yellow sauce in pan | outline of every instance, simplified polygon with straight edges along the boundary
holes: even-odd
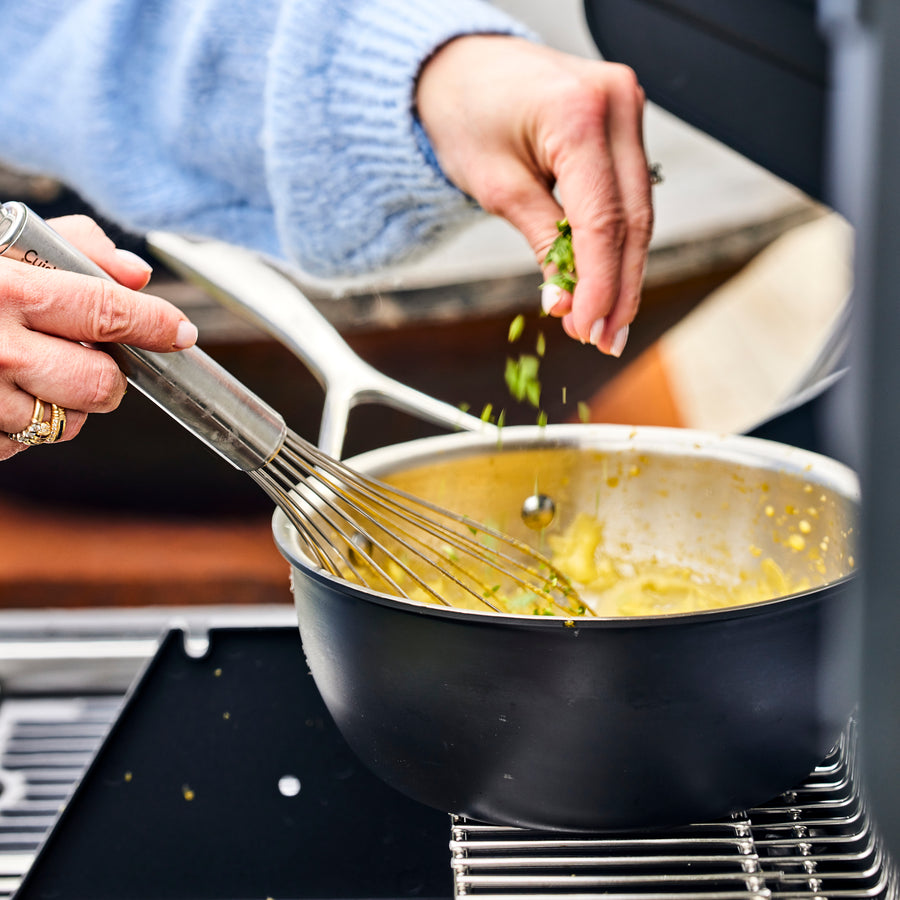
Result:
[[[596,517],[581,512],[562,533],[548,536],[549,562],[571,582],[578,599],[565,606],[548,602],[547,597],[509,585],[502,586],[487,598],[502,612],[530,615],[623,617],[650,616],[686,613],[751,604],[810,589],[813,585],[808,577],[788,576],[773,558],[760,556],[752,572],[724,573],[715,566],[703,571],[689,565],[665,563],[655,559],[641,560],[613,554],[604,546],[604,524]],[[409,599],[432,604],[441,602],[454,607],[484,611],[488,608],[479,598],[460,591],[452,581],[430,572],[427,576],[432,593],[416,585],[399,564],[391,562],[386,564],[387,571]]]
[[[563,448],[494,453],[484,458],[454,459],[390,475],[390,483],[445,507],[465,509],[473,518],[534,545],[574,587],[572,594],[555,590],[551,599],[541,593],[541,579],[555,579],[536,572],[530,591],[513,584],[499,584],[496,569],[481,576],[476,555],[466,556],[462,565],[480,584],[473,597],[460,590],[442,571],[456,554],[451,548],[434,545],[432,551],[440,566],[421,575],[429,589],[423,588],[392,560],[382,564],[408,599],[484,612],[489,609],[521,615],[626,617],[672,615],[753,604],[820,587],[848,574],[856,567],[852,554],[853,532],[852,506],[833,490],[815,486],[800,475],[775,470],[762,472],[730,462],[634,452],[609,453]],[[540,491],[554,498],[559,516],[540,534],[523,527],[519,514],[524,498]],[[360,580],[377,590],[398,594],[391,586],[372,582],[368,568]]]
[[[602,522],[591,516],[581,513],[564,533],[550,537],[551,562],[573,582],[583,603],[597,616],[646,616],[693,612],[756,603],[811,588],[809,578],[789,579],[778,564],[771,558],[760,558],[758,571],[752,574],[741,573],[737,582],[727,582],[716,572],[701,572],[690,567],[662,563],[652,560],[638,561],[619,558],[604,551]]]

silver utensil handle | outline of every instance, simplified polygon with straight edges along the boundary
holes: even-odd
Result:
[[[116,362],[131,383],[197,437],[240,470],[253,471],[265,465],[281,449],[287,430],[283,418],[198,347],[167,353],[158,353],[118,344],[104,344],[103,348]],[[10,201],[0,206],[0,254],[40,267],[63,269],[112,281],[107,273],[63,238],[25,204]]]
[[[493,426],[445,402],[440,401],[382,373],[360,358],[339,333],[294,281],[252,251],[212,240],[193,241],[171,233],[152,232],[147,235],[148,248],[187,280],[197,284],[222,305],[255,324],[294,353],[325,388],[325,400],[318,443],[320,449],[334,458],[341,458],[349,411],[359,403],[381,403],[449,428],[492,432]]]

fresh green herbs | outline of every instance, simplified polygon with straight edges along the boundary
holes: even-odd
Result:
[[[501,409],[499,413],[496,417],[494,415],[493,404],[487,402],[481,411],[480,418],[482,422],[496,424],[498,428],[502,428],[505,424],[505,410]]]
[[[518,401],[526,400],[533,406],[538,408],[540,404],[541,383],[538,377],[539,369],[539,357],[528,354],[523,354],[516,359],[508,358],[506,362],[505,377],[506,383],[511,395]]]
[[[515,343],[523,334],[525,326],[525,319],[524,315],[520,314],[514,318],[510,324],[508,332],[508,343]]]
[[[521,354],[516,358],[507,357],[505,371],[505,380],[510,393],[516,401],[525,401],[536,408],[540,409],[541,383],[539,378],[540,362],[546,350],[546,341],[542,332],[538,333],[535,346],[535,353]],[[510,343],[516,343],[522,336],[525,329],[525,317],[520,314],[515,317],[509,326],[508,339]],[[547,417],[542,415],[545,422]]]
[[[555,285],[568,293],[572,293],[578,280],[575,264],[571,227],[567,219],[562,219],[556,223],[558,234],[551,245],[543,262],[544,267],[553,264],[557,270],[540,287],[550,284]]]
[[[504,374],[506,384],[510,394],[516,401],[528,403],[538,410],[537,424],[542,427],[548,424],[548,415],[540,408],[542,388],[540,377],[541,363],[546,353],[547,343],[543,332],[539,331],[535,339],[534,351],[519,354],[516,358],[507,357]],[[556,223],[558,234],[549,249],[543,262],[544,266],[552,265],[556,270],[542,286],[553,284],[570,293],[574,290],[577,280],[572,242],[572,232],[568,220],[564,218]],[[526,317],[519,313],[510,322],[507,338],[510,345],[522,340],[526,330]],[[505,409],[495,416],[493,404],[487,403],[481,413],[481,420],[503,427],[505,421]],[[590,410],[586,403],[578,403],[578,416],[581,422],[590,421]],[[563,405],[567,400],[566,391],[563,387]]]

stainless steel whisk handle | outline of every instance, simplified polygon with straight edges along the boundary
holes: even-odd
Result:
[[[250,472],[262,467],[278,453],[288,432],[283,418],[198,347],[169,353],[158,353],[118,344],[106,344],[102,349],[111,355],[131,383],[196,436],[240,470]],[[112,281],[107,273],[63,238],[22,202],[8,202],[0,206],[0,254],[40,267],[63,269]]]

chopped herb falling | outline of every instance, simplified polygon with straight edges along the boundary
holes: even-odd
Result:
[[[539,426],[545,426],[548,421],[547,413],[540,409],[541,383],[539,376],[540,363],[546,354],[547,342],[543,332],[539,332],[536,338],[534,354],[520,354],[517,359],[507,357],[504,376],[509,392],[516,401],[527,402],[539,410],[537,422]],[[541,286],[553,284],[570,293],[574,290],[577,280],[572,242],[572,232],[568,219],[564,218],[556,223],[558,233],[544,258],[543,265],[553,265],[556,270]],[[526,325],[525,315],[517,314],[509,324],[507,339],[510,344],[516,343],[523,336]],[[578,414],[581,422],[590,421],[589,407],[584,403],[578,403]],[[486,422],[493,422],[493,408],[489,403],[483,410],[481,417]],[[563,387],[563,403],[566,403],[566,389]],[[499,425],[506,418],[501,411]]]
[[[526,400],[535,407],[539,407],[540,401],[541,384],[538,378],[539,360],[537,356],[523,353],[516,361],[508,357],[505,372],[505,380],[511,394],[518,401]]]
[[[518,401],[526,401],[537,408],[540,403],[541,386],[539,378],[540,359],[546,351],[546,341],[542,332],[539,332],[536,342],[536,355],[522,353],[517,359],[507,358],[505,370],[505,380],[511,395]],[[511,322],[508,331],[508,341],[513,344],[520,339],[525,330],[525,317],[520,313]]]
[[[515,343],[521,336],[525,327],[525,319],[524,315],[520,314],[514,318],[510,324],[508,332],[508,343]]]

